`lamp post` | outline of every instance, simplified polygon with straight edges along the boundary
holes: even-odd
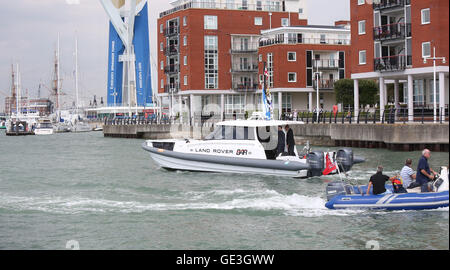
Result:
[[[436,123],[437,123],[437,110],[436,105],[437,107],[436,98],[436,60],[442,60],[442,63],[445,64],[446,62],[446,58],[444,57],[436,57],[436,49],[437,48],[433,47],[433,57],[425,57],[424,56],[423,61],[425,65],[427,62],[427,60],[433,60],[433,105],[433,122]]]
[[[315,59],[316,63],[316,72],[314,72],[314,75],[318,77],[315,78],[317,78],[316,87],[317,87],[316,92],[316,119],[318,123],[319,121],[319,87],[319,83],[320,77],[322,74],[322,72],[319,72],[319,65],[318,61],[320,61],[319,59]]]

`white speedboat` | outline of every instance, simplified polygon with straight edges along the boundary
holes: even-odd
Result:
[[[350,170],[353,165],[364,161],[364,159],[354,157],[351,149],[342,149],[335,152],[312,152],[308,150],[299,154],[295,148],[295,156],[288,156],[281,154],[277,156],[276,152],[278,141],[278,126],[292,126],[304,124],[303,122],[268,120],[236,120],[217,123],[214,131],[203,140],[176,140],[172,139],[164,140],[148,140],[142,144],[143,149],[149,152],[154,161],[164,169],[209,172],[258,174],[295,177],[302,177],[321,176],[326,166],[326,154],[333,164],[336,160],[340,167],[330,173],[337,173],[339,168],[345,171]]]
[[[50,119],[42,119],[38,120],[37,124],[34,130],[35,135],[50,135],[54,133],[54,131],[52,123]]]

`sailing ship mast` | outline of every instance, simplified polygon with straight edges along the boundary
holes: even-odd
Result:
[[[79,106],[79,101],[78,84],[78,42],[77,37],[76,35],[75,44],[75,81],[76,99],[76,106],[77,112],[78,114]]]

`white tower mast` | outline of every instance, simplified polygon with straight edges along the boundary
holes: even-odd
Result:
[[[76,99],[76,106],[77,112],[78,114],[79,106],[79,101],[78,84],[78,42],[77,37],[76,35],[75,42],[75,81]]]

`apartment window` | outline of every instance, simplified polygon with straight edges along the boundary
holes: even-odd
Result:
[[[431,57],[431,43],[429,42],[426,42],[422,43],[422,55],[423,59],[425,57]]]
[[[217,16],[213,16],[205,15],[204,18],[204,29],[211,30],[216,30],[218,29],[217,20]]]
[[[164,61],[161,61],[160,64],[160,69],[163,70],[164,68]]]
[[[183,26],[187,26],[187,18],[185,15],[183,18]]]
[[[303,8],[299,8],[299,12],[297,13],[302,14],[303,14]]]
[[[244,96],[240,95],[227,95],[227,97],[225,100],[225,110],[227,114],[238,113],[244,113],[245,103],[244,105],[245,100]]]
[[[413,83],[413,104],[416,106],[421,106],[425,105],[425,97],[424,90],[425,88],[424,84],[424,80],[414,80]]]
[[[185,67],[187,64],[187,56],[184,56],[184,62],[183,60]]]
[[[162,41],[160,44],[160,51],[163,51],[164,49],[164,45]]]
[[[229,9],[234,9],[234,0],[227,0],[226,3],[226,8]]]
[[[289,26],[289,19],[287,18],[282,18],[281,21],[281,26],[285,27]]]
[[[188,84],[188,76],[184,76],[184,85],[187,86]]]
[[[273,55],[272,53],[268,53],[267,56],[267,63],[268,79],[267,77],[268,82],[268,86],[272,88],[273,86]]]
[[[288,61],[296,61],[296,52],[288,52]]]
[[[160,24],[160,33],[163,33],[163,24]]]
[[[363,51],[359,51],[359,64],[361,65],[366,64],[366,52],[364,49]]]
[[[165,80],[161,79],[160,88],[162,88],[163,90],[164,86],[164,81]]]
[[[358,0],[358,5],[361,5],[365,4],[365,0]]]
[[[254,24],[260,26],[263,24],[263,20],[262,17],[255,17],[254,20]]]
[[[259,54],[258,58],[259,62],[262,62],[263,58],[262,60],[262,54]]]
[[[187,36],[184,36],[183,39],[183,46],[187,46]]]
[[[262,9],[262,1],[257,1],[256,8],[256,10],[261,11]]]
[[[247,0],[242,0],[242,8],[243,10],[247,10],[248,9],[248,5]]]
[[[366,29],[366,22],[364,19],[363,21],[359,21],[358,24],[358,34],[361,35],[366,34],[365,27]]]
[[[288,82],[296,82],[297,73],[293,72],[289,72],[288,75]]]
[[[421,20],[422,24],[429,24],[430,22],[430,9],[428,8],[426,9],[422,9],[421,12]]]
[[[205,64],[205,89],[218,89],[218,40],[217,36],[204,36],[204,44],[205,58],[204,56]]]

